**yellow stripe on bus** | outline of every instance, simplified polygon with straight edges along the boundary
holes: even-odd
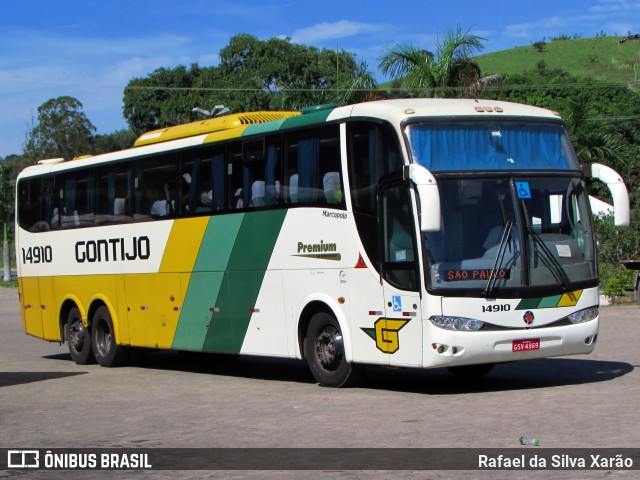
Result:
[[[207,216],[185,219],[174,222],[164,253],[159,272],[192,272],[198,252],[207,226],[210,219],[211,218]]]
[[[583,290],[579,290],[571,292],[563,294],[557,305],[558,307],[562,307],[575,306],[578,302]]]

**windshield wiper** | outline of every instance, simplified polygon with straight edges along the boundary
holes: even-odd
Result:
[[[540,255],[542,261],[552,274],[558,283],[560,283],[565,290],[571,290],[571,282],[564,269],[562,266],[545,244],[543,240],[541,240],[538,234],[531,225],[527,225],[526,230],[530,235],[534,242],[534,260],[537,250],[536,246],[539,246],[540,252],[544,255]]]
[[[531,222],[524,200],[520,200],[524,216],[525,226],[525,230],[533,240],[534,245],[534,249],[533,253],[534,257],[533,261],[535,262],[538,251],[537,247],[539,246],[542,254],[540,257],[542,261],[552,274],[556,280],[563,288],[566,292],[571,289],[571,282],[564,269],[543,241],[535,230]]]
[[[493,292],[498,276],[501,264],[505,254],[513,225],[514,222],[509,220],[506,223],[500,242],[494,265],[491,271],[489,279],[485,288],[482,293],[485,296],[490,296]]]

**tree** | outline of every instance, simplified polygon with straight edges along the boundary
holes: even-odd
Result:
[[[8,233],[9,225],[11,221],[12,203],[11,198],[13,197],[10,182],[9,170],[4,161],[0,161],[0,222],[2,222],[3,228],[3,281],[7,282],[11,280],[10,268],[9,238]]]
[[[48,100],[38,107],[38,124],[32,128],[28,134],[23,155],[33,162],[39,159],[61,157],[69,160],[79,155],[89,153],[91,136],[96,129],[82,111],[82,103],[73,97],[63,96]]]
[[[342,50],[336,51],[291,43],[289,38],[284,39],[274,38],[262,41],[251,35],[241,34],[231,38],[229,45],[221,50],[219,67],[224,78],[237,88],[245,88],[252,92],[247,95],[239,95],[235,92],[231,92],[226,103],[233,106],[232,111],[253,110],[296,109],[310,105],[336,101],[339,97],[334,90],[346,85],[356,76],[362,77],[363,64],[356,63],[354,54]]]
[[[359,62],[353,76],[349,76],[338,81],[337,93],[335,97],[335,103],[342,105],[373,100],[381,98],[382,92],[377,89],[377,83],[372,75],[368,70],[366,62]]]
[[[220,51],[220,64],[216,67],[203,67],[193,64],[188,68],[181,66],[171,69],[158,69],[145,78],[137,78],[130,81],[124,92],[124,115],[133,131],[138,134],[151,130],[199,119],[191,110],[195,107],[201,107],[208,110],[216,104],[224,104],[233,112],[264,110],[289,110],[311,105],[332,102],[342,103],[360,99],[362,86],[374,87],[375,83],[365,64],[356,62],[354,54],[342,50],[335,51],[291,43],[290,38],[261,40],[249,34],[240,34],[231,38],[228,45]]]
[[[442,39],[437,42],[435,53],[421,49],[413,45],[397,45],[388,50],[379,61],[379,69],[386,75],[390,75],[394,81],[402,78],[402,86],[412,91],[415,96],[433,97],[458,96],[456,89],[470,87],[480,79],[481,72],[477,63],[470,58],[474,53],[483,49],[482,41],[487,39],[468,33],[463,33],[459,25],[456,30],[447,30]]]
[[[132,147],[136,139],[135,133],[129,129],[122,129],[109,134],[97,135],[93,135],[91,143],[92,146],[91,153],[96,154],[106,153],[121,150]]]
[[[145,78],[135,78],[130,81],[124,91],[123,108],[123,114],[135,135],[139,135],[147,131],[192,121],[196,118],[192,113],[192,108],[208,104],[208,98],[212,97],[211,92],[200,90],[201,86],[200,77],[204,76],[211,81],[213,87],[220,80],[211,69],[207,68],[200,68],[197,64],[193,64],[189,67],[179,66],[173,69],[159,68]]]

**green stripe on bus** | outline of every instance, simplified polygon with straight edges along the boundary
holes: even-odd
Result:
[[[239,353],[252,315],[250,309],[254,308],[263,280],[286,214],[286,209],[262,212],[248,213],[244,216],[233,247],[217,300],[219,311],[214,313],[203,346],[203,350],[227,353]]]
[[[185,296],[181,313],[172,344],[172,348],[190,350],[202,350],[206,336],[211,327],[218,305],[225,272],[245,214],[214,216],[210,218],[204,234]]]
[[[224,272],[194,272],[191,276],[189,285],[172,344],[172,349],[201,351],[213,317],[216,303],[218,299],[224,276]]]
[[[561,295],[557,295],[548,297],[543,297],[540,302],[537,308],[552,308],[557,306],[559,302],[562,297],[562,293]]]
[[[311,113],[305,114],[298,116],[290,117],[284,120],[281,128],[293,128],[305,126],[318,124],[326,121],[326,119],[333,110],[334,109],[326,109],[315,113]]]
[[[221,215],[211,217],[203,238],[197,258],[194,267],[194,272],[200,272],[223,271],[227,270],[229,261],[231,255],[242,225],[245,214],[236,214],[232,215]]]
[[[286,120],[284,119],[263,123],[258,124],[250,125],[243,131],[242,136],[271,133],[277,131],[282,128],[282,123]]]
[[[537,308],[539,304],[542,299],[540,298],[528,298],[520,301],[520,302],[516,308],[516,310],[522,310],[533,309]]]
[[[292,116],[284,119],[250,125],[243,131],[242,136],[272,133],[284,128],[293,128],[310,125],[313,125],[324,122],[328,116],[335,108],[325,108],[319,111],[296,116]]]

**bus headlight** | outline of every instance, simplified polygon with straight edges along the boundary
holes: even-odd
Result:
[[[573,324],[577,324],[593,320],[597,317],[599,313],[599,309],[596,305],[573,313],[567,316],[567,317]]]
[[[437,327],[449,330],[462,331],[476,331],[482,328],[485,322],[475,319],[456,316],[444,316],[436,315],[430,317],[429,320]]]

